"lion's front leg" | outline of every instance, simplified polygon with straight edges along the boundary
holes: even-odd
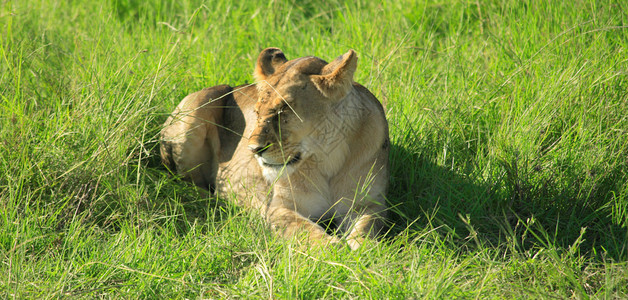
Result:
[[[355,250],[360,247],[366,238],[375,238],[380,232],[384,226],[382,213],[367,212],[359,213],[356,212],[348,214],[344,219],[341,226],[342,232],[348,232],[346,239],[351,249]]]
[[[336,244],[340,242],[338,238],[327,234],[323,228],[314,222],[303,216],[294,210],[280,206],[275,207],[270,207],[267,212],[268,220],[274,230],[285,236],[292,237],[298,236],[301,234],[305,234],[309,242],[325,244]]]

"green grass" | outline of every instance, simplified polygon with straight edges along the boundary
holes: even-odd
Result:
[[[306,298],[628,298],[628,6],[622,1],[394,1],[380,4],[375,1],[214,1],[0,1],[0,263],[0,298]],[[209,85],[252,82],[253,63],[261,49],[272,46],[281,47],[289,58],[314,55],[330,60],[353,47],[360,57],[356,79],[386,103],[392,142],[389,201],[392,207],[389,232],[381,243],[372,243],[354,252],[345,248],[309,249],[273,235],[261,218],[226,201],[203,199],[186,185],[169,176],[159,162],[156,137],[165,118],[185,95]]]

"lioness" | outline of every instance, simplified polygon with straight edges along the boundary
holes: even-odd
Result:
[[[269,48],[262,51],[258,57],[254,73],[257,84],[232,87],[224,85],[207,88],[185,97],[165,123],[161,135],[161,155],[163,163],[184,178],[203,188],[223,194],[235,193],[237,201],[246,206],[258,209],[278,232],[290,237],[304,231],[310,241],[338,243],[342,234],[352,249],[358,248],[367,236],[374,237],[381,229],[387,206],[384,197],[388,183],[388,160],[389,146],[388,127],[382,105],[366,88],[352,81],[357,65],[357,54],[351,50],[330,63],[316,57],[304,57],[288,61],[281,49]],[[341,235],[329,235],[317,222],[332,219]]]

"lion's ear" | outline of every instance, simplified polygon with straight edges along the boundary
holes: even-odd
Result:
[[[344,98],[351,89],[353,82],[353,76],[357,68],[357,56],[355,50],[349,50],[349,51],[324,67],[322,71],[321,75],[314,75],[311,77],[312,81],[321,93],[327,98],[337,100]]]
[[[287,60],[284,54],[280,49],[276,48],[265,48],[260,54],[257,61],[255,70],[254,75],[256,81],[262,81],[275,72],[278,67],[287,62]]]

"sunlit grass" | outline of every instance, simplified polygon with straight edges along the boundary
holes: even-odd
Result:
[[[488,296],[498,298],[624,298],[628,296],[628,78],[628,6],[616,1],[537,2],[511,1],[395,1],[380,4],[372,1],[250,1],[241,3],[190,1],[43,1],[6,1],[0,4],[0,270],[0,293],[3,298],[96,297],[137,298],[472,298]],[[226,201],[208,200],[167,174],[157,155],[157,135],[166,117],[184,96],[209,85],[252,83],[253,63],[261,48],[281,47],[289,59],[313,54],[329,61],[352,48],[360,55],[356,78],[386,104],[392,142],[389,233],[379,242],[373,242],[354,252],[346,248],[310,249],[274,236],[261,218]]]

